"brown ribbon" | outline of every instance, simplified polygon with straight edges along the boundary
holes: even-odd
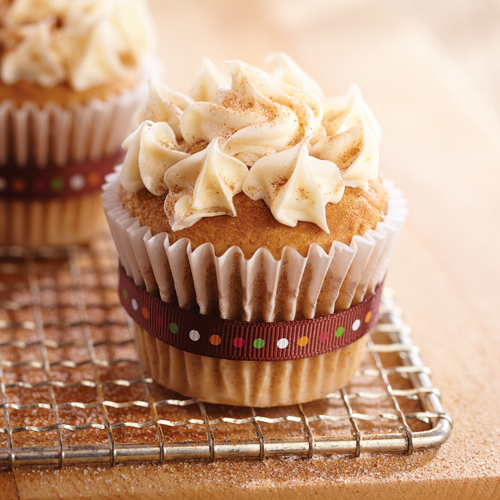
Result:
[[[59,198],[77,197],[99,192],[104,181],[105,176],[114,171],[114,167],[123,160],[124,152],[121,151],[115,155],[93,161],[80,162],[61,166],[51,165],[41,167],[31,164],[20,166],[13,164],[0,165],[0,197],[12,199],[34,199],[45,200]]]
[[[126,274],[125,270],[120,265],[119,276],[119,293],[122,304],[133,320],[142,328],[161,341],[181,350],[209,357],[238,360],[278,361],[283,360],[292,360],[311,357],[337,350],[358,340],[374,326],[378,318],[380,299],[384,283],[379,284],[374,292],[362,302],[346,310],[327,316],[312,319],[284,322],[251,322],[228,320],[207,316],[166,303],[137,286]]]

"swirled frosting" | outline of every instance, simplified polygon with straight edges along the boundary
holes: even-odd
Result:
[[[200,66],[193,85],[191,91],[192,98],[196,101],[210,101],[214,98],[218,88],[226,79],[225,75],[218,70],[214,63],[207,58],[202,58]]]
[[[201,218],[222,215],[237,216],[232,198],[241,191],[254,200],[263,199],[278,222],[293,227],[300,221],[312,222],[328,233],[325,207],[327,203],[339,203],[346,187],[366,189],[368,181],[378,177],[380,127],[362,98],[359,88],[352,84],[347,95],[326,99],[322,90],[287,54],[273,53],[267,59],[278,64],[272,75],[238,60],[226,62],[231,76],[224,80],[221,72],[207,59],[203,60],[190,97],[180,94],[155,81],[151,81],[149,100],[136,116],[138,130],[124,143],[128,150],[121,181],[126,190],[137,191],[145,187],[154,194],[166,194],[165,208],[172,230],[176,231],[193,225]],[[184,156],[173,157],[174,151]],[[156,169],[151,166],[155,162],[159,165]],[[163,172],[163,186],[160,179]]]
[[[268,55],[265,62],[267,64],[271,62],[277,62],[278,65],[272,76],[283,82],[299,89],[305,92],[315,94],[322,99],[325,97],[323,91],[317,82],[304,72],[291,57],[284,53],[280,52],[273,52]]]
[[[156,122],[167,122],[173,130],[177,139],[181,139],[182,137],[180,126],[180,118],[185,108],[194,101],[191,98],[173,90],[155,79],[149,79],[149,92],[147,100],[145,104],[142,108],[138,109],[133,119],[133,125],[137,127],[145,120],[150,120]]]
[[[309,154],[308,144],[312,136],[308,136],[295,146],[287,150],[271,155],[266,156],[257,161],[250,170],[242,190],[253,200],[264,199],[276,220],[283,224],[294,227],[299,220],[313,222],[329,234],[324,207],[327,203],[338,203],[342,197],[344,189],[339,170],[332,162],[318,159]]]
[[[313,94],[308,94],[294,87],[288,85],[258,69],[240,61],[229,61],[225,63],[231,68],[231,85],[221,84],[212,102],[196,102],[187,107],[181,116],[181,131],[186,142],[191,145],[201,141],[209,142],[219,136],[222,140],[222,151],[238,158],[250,165],[263,156],[285,150],[299,142],[305,136],[312,134],[314,130],[320,126],[322,114],[321,100]]]
[[[165,172],[164,180],[169,190],[165,203],[165,210],[171,226],[174,231],[189,227],[202,218],[223,215],[229,215],[236,216],[236,211],[232,200],[233,196],[241,192],[244,181],[248,174],[248,169],[244,163],[222,152],[219,147],[219,139],[215,138],[205,149],[181,161]]]
[[[152,193],[158,196],[167,193],[167,187],[164,181],[165,172],[176,163],[189,156],[188,154],[178,150],[178,146],[174,132],[170,126],[164,122],[155,123],[151,121],[144,121],[137,130],[133,133],[123,142],[122,146],[127,152],[121,172],[121,182],[124,188],[130,191],[138,191],[145,187]]]
[[[0,72],[2,81],[9,85],[23,80],[46,87],[51,87],[66,81],[77,91],[83,91],[125,75],[128,66],[136,64],[142,55],[152,50],[154,42],[152,24],[144,0],[3,0],[0,4]]]

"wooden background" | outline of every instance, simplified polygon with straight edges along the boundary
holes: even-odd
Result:
[[[296,459],[238,462],[151,464],[119,466],[113,469],[91,466],[56,470],[37,468],[0,473],[1,497],[17,499],[66,498],[244,498],[443,499],[491,499],[500,497],[500,289],[500,119],[500,3],[486,0],[250,0],[242,1],[220,0],[152,0],[151,4],[159,30],[159,56],[165,67],[164,82],[178,90],[187,91],[203,54],[218,63],[235,57],[262,67],[265,56],[273,50],[285,50],[320,83],[327,95],[345,93],[350,82],[357,82],[382,126],[381,171],[405,191],[411,212],[394,255],[388,279],[407,324],[411,326],[424,363],[431,368],[433,381],[443,394],[443,404],[456,423],[449,441],[438,450],[407,456]]]

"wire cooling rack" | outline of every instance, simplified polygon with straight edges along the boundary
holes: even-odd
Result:
[[[384,292],[381,319],[369,339],[360,368],[347,388],[312,403],[271,409],[233,407],[209,404],[169,392],[145,376],[136,355],[128,323],[117,297],[117,259],[109,238],[104,236],[91,246],[41,251],[34,254],[15,249],[3,250],[0,259],[0,467],[12,468],[24,465],[64,465],[85,462],[108,463],[139,461],[164,461],[177,459],[258,458],[281,455],[350,454],[393,452],[408,453],[441,445],[451,433],[451,420],[441,407],[438,390],[431,385],[429,369],[421,364],[418,347],[412,343],[410,330],[403,322],[389,292]]]

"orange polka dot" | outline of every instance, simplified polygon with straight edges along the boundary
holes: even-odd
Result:
[[[148,319],[149,317],[149,312],[144,306],[142,309],[142,314],[145,319]]]
[[[370,320],[372,315],[370,310],[366,315],[365,318],[365,323],[368,323]]]
[[[101,177],[100,173],[96,172],[92,172],[88,174],[88,176],[87,180],[89,185],[95,186],[101,184]]]
[[[209,339],[210,343],[215,346],[219,345],[222,341],[221,337],[217,335],[212,335]]]
[[[26,182],[22,179],[14,179],[12,182],[12,189],[16,192],[22,192],[25,190],[26,186]]]
[[[298,339],[297,344],[302,347],[303,346],[307,345],[309,342],[309,338],[307,336],[303,336]]]

